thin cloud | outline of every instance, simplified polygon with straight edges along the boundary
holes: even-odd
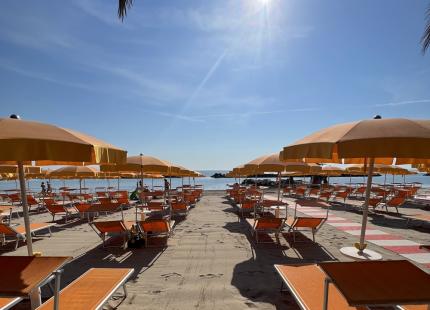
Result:
[[[391,102],[382,104],[378,104],[374,105],[375,107],[388,106],[400,106],[413,104],[426,103],[430,103],[430,99],[422,99],[418,100],[409,100],[405,101]]]
[[[26,77],[40,80],[64,86],[83,89],[93,91],[96,90],[86,84],[64,81],[57,78],[42,73],[24,69],[14,65],[0,62],[0,69],[7,70]]]

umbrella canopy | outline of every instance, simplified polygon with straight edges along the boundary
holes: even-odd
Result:
[[[391,164],[394,158],[397,158],[397,163],[405,164],[410,163],[415,163],[417,159],[423,159],[428,160],[430,149],[430,120],[388,119],[372,119],[336,125],[316,132],[288,146],[284,147],[281,159],[285,160],[294,159],[305,159],[309,162],[318,162],[341,163],[343,159],[347,159],[347,162],[356,163],[360,163],[366,158],[375,158],[376,163]]]
[[[27,239],[27,243],[28,255],[33,256],[27,200],[25,181],[25,174],[23,163],[30,161],[44,161],[48,165],[50,161],[61,162],[90,162],[95,164],[100,163],[120,163],[125,161],[126,157],[126,151],[90,136],[72,130],[59,127],[53,125],[30,121],[20,120],[15,114],[12,118],[0,118],[0,161],[17,162],[20,182],[25,228]]]
[[[300,162],[285,162],[281,161],[279,157],[279,153],[275,153],[273,154],[265,155],[257,158],[245,164],[244,167],[247,170],[255,172],[253,173],[274,172],[301,172],[306,173],[313,172],[317,172],[321,169],[319,165]]]
[[[409,171],[407,169],[394,165],[375,164],[374,167],[374,172],[378,172],[383,174],[387,174],[400,175],[408,174]],[[346,171],[351,172],[363,173],[367,173],[367,167],[363,165],[359,164],[361,165],[351,165],[346,168]]]
[[[109,172],[133,172],[156,173],[169,173],[172,164],[167,161],[162,160],[155,157],[141,154],[140,155],[132,156],[127,157],[126,163],[117,165],[100,165],[100,171]]]
[[[109,163],[124,162],[126,158],[126,153],[125,151],[107,143],[79,132],[43,123],[7,118],[0,118],[0,161],[53,161],[57,163],[64,162],[76,162]]]
[[[357,246],[358,252],[354,254],[346,248],[343,252],[358,258],[382,257],[377,253],[367,250],[365,254],[365,236],[369,201],[374,167],[375,162],[391,164],[395,160],[404,163],[415,163],[420,160],[430,160],[430,120],[388,119],[380,119],[379,116],[372,120],[365,120],[349,123],[336,125],[316,132],[290,145],[283,148],[282,160],[287,161],[291,159],[305,160],[311,162],[328,162],[339,163],[343,161],[353,163],[369,163],[365,203],[363,207],[363,218],[359,244]]]
[[[18,172],[18,166],[16,165],[0,165],[0,173],[12,173],[17,174]],[[35,166],[24,166],[24,169],[25,173],[32,173],[34,174],[41,173],[41,167]]]
[[[69,177],[82,178],[93,177],[97,175],[97,171],[93,168],[86,166],[67,166],[56,169],[50,172],[48,176],[53,178],[58,177]]]

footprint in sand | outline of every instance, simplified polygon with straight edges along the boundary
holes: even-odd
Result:
[[[178,273],[174,272],[173,273],[169,273],[160,275],[162,277],[167,281],[168,280],[173,277],[181,277],[182,279],[182,275]]]
[[[214,274],[208,273],[210,274],[202,274],[198,276],[201,278],[207,278],[205,279],[215,278],[223,276],[223,274],[219,273],[221,274]]]

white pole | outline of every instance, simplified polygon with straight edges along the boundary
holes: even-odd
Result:
[[[368,213],[368,209],[369,201],[371,190],[373,174],[374,167],[374,163],[375,159],[374,158],[370,158],[369,166],[368,170],[367,185],[365,195],[365,202],[363,206],[363,211],[362,224],[360,237],[359,252],[359,253],[363,253],[365,240],[366,229]]]
[[[20,185],[21,195],[21,199],[23,208],[24,220],[26,236],[26,240],[27,246],[28,256],[33,256],[32,238],[31,233],[30,225],[29,212],[28,208],[26,190],[25,175],[22,161],[17,162],[18,166],[18,170]]]
[[[277,198],[278,202],[280,200],[281,184],[281,172],[279,172],[278,175],[278,183],[279,181],[278,186],[278,200]]]

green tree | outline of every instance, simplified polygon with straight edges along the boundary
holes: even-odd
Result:
[[[124,18],[127,14],[127,9],[128,9],[132,6],[133,2],[133,0],[119,0],[118,11],[118,17],[123,21]]]

